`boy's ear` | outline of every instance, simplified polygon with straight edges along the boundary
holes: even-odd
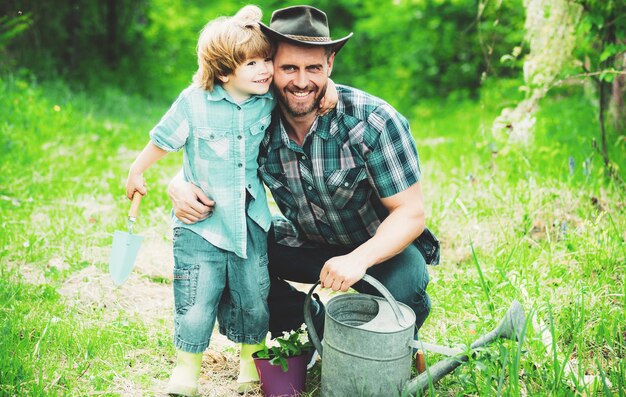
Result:
[[[223,83],[227,83],[229,79],[229,76],[218,76],[218,79]]]

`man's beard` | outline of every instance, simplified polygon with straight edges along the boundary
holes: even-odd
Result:
[[[299,104],[299,106],[295,106],[289,103],[288,97],[286,96],[290,94],[285,94],[284,91],[276,90],[277,95],[279,102],[283,105],[283,109],[288,112],[291,116],[298,117],[307,115],[313,112],[317,111],[321,102],[325,95],[327,87],[326,85],[320,89],[318,94],[309,106]]]

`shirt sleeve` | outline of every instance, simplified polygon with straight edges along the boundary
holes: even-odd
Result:
[[[391,196],[405,190],[421,179],[421,172],[419,159],[414,140],[411,134],[408,121],[391,106],[386,104],[378,107],[368,118],[368,124],[378,132],[374,136],[378,138],[372,145],[372,150],[366,161],[367,169],[371,180],[378,193],[379,197],[383,198]]]
[[[189,135],[189,121],[186,102],[182,93],[155,127],[150,132],[150,137],[153,143],[158,147],[166,151],[171,152],[180,150],[184,145]]]

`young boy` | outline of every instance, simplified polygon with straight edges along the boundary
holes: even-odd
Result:
[[[257,6],[244,6],[234,17],[221,17],[208,23],[200,34],[197,50],[199,67],[192,85],[185,89],[150,134],[151,140],[131,166],[126,186],[127,197],[132,198],[135,192],[146,194],[142,173],[168,152],[183,149],[183,177],[198,186],[215,202],[214,210],[206,220],[193,224],[186,224],[173,216],[175,324],[174,344],[177,350],[177,362],[167,386],[167,394],[193,396],[197,391],[203,351],[208,347],[212,331],[217,317],[220,332],[236,343],[241,343],[239,390],[245,390],[258,379],[251,355],[262,348],[268,329],[269,313],[267,303],[269,280],[267,266],[266,239],[271,220],[265,192],[257,173],[257,155],[275,103],[270,87],[273,75],[272,46],[259,27],[261,12]],[[329,91],[331,107],[337,102],[336,90],[331,83]]]

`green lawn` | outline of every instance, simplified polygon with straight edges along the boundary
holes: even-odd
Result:
[[[533,143],[529,148],[492,138],[491,123],[502,107],[514,105],[519,96],[512,82],[486,87],[477,101],[441,101],[418,104],[410,117],[422,163],[428,223],[442,241],[442,264],[430,269],[433,310],[420,334],[424,340],[449,345],[469,343],[496,325],[514,298],[522,302],[529,319],[523,343],[501,342],[479,352],[470,362],[435,386],[435,395],[626,395],[626,279],[626,196],[620,183],[605,178],[600,158],[591,143],[598,130],[594,108],[579,89],[569,88],[552,94],[541,105]],[[157,104],[106,87],[96,93],[77,92],[62,84],[37,84],[18,74],[0,80],[0,217],[2,224],[0,246],[0,395],[153,395],[167,379],[173,357],[166,299],[171,299],[169,268],[139,272],[131,277],[142,292],[129,300],[126,290],[112,288],[106,277],[112,231],[124,228],[128,204],[122,188],[129,165],[147,140],[147,133],[167,108],[169,98]],[[155,256],[149,260],[157,264],[169,247],[167,182],[180,166],[180,155],[167,156],[147,174],[149,194],[143,201],[137,229]],[[222,375],[232,380],[234,350],[224,347],[225,368],[216,360],[202,372],[209,383]],[[609,141],[612,158],[622,171],[626,165],[624,132],[612,132]],[[441,357],[428,356],[429,365]]]

